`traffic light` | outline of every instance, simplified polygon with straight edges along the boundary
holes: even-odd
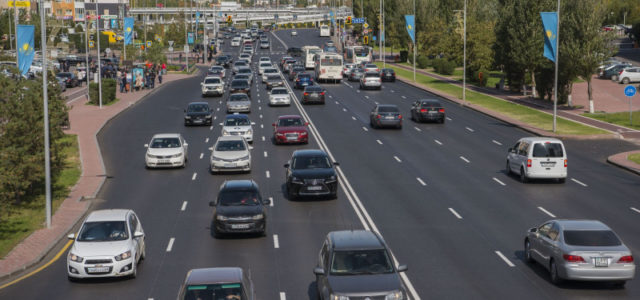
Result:
[[[365,35],[363,38],[363,44],[367,45],[369,42],[369,37]]]
[[[346,25],[351,25],[352,23],[352,18],[351,16],[347,16],[345,22]]]

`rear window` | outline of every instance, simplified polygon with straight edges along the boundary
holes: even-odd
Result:
[[[536,143],[534,144],[533,153],[533,157],[562,157],[564,156],[562,146],[560,143]]]
[[[247,95],[242,93],[238,93],[240,94],[233,94],[229,97],[228,101],[248,101],[249,99]]]
[[[205,79],[205,84],[217,84],[221,83],[220,79],[216,78],[207,78],[209,79]]]
[[[234,88],[248,88],[249,86],[248,82],[245,80],[233,80],[231,86]]]
[[[369,78],[367,77],[378,77],[380,76],[376,73],[366,73],[365,76],[365,77]]]
[[[421,105],[423,107],[441,107],[441,104],[438,102],[430,101],[426,101],[428,102],[422,102]]]
[[[310,74],[309,74],[302,73],[298,75],[298,78],[310,78]]]
[[[389,106],[380,106],[378,109],[379,112],[397,112],[399,111],[397,107]]]
[[[621,245],[621,242],[613,232],[609,230],[564,230],[564,239],[567,244],[577,246],[617,246]]]
[[[288,91],[285,89],[273,89],[271,92],[271,94],[288,94]]]

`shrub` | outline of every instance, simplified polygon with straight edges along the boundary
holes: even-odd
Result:
[[[408,52],[407,50],[404,50],[400,51],[400,62],[408,62]]]
[[[115,79],[108,78],[104,78],[102,81],[102,104],[104,105],[113,102],[116,98],[116,92],[117,84]],[[89,87],[90,89],[89,93],[90,95],[90,103],[94,105],[98,105],[99,101],[98,92],[99,88],[97,83],[90,83]]]
[[[442,58],[438,58],[438,59],[433,60],[433,65],[435,72],[436,72],[443,75],[452,75],[454,72],[455,67],[455,63],[446,59]]]
[[[430,65],[429,59],[425,56],[421,55],[416,58],[418,68],[423,69],[428,68]]]

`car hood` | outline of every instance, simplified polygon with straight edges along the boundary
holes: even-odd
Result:
[[[313,179],[328,178],[332,176],[335,176],[335,172],[333,168],[318,168],[316,169],[308,169],[296,170],[292,170],[292,175],[299,178],[304,179]]]
[[[209,112],[186,112],[185,114],[186,116],[190,116],[194,117],[195,116],[206,116],[210,114]]]
[[[226,105],[231,106],[246,106],[250,105],[251,102],[249,101],[231,101],[226,103],[228,104]]]
[[[365,294],[369,295],[377,293],[391,292],[398,290],[402,290],[402,287],[399,276],[395,272],[390,274],[359,275],[329,276],[328,279],[329,285],[331,286],[332,292],[339,294]]]
[[[177,147],[179,148],[148,148],[147,152],[148,154],[157,155],[164,155],[162,156],[173,155],[178,154],[183,152],[181,147]]]
[[[307,132],[307,128],[304,126],[289,126],[285,127],[277,127],[276,132],[279,133],[298,132]]]
[[[225,206],[217,205],[216,208],[216,214],[221,215],[228,217],[246,216],[259,214],[260,213],[264,213],[262,205],[240,206]]]
[[[72,249],[70,251],[75,254],[82,257],[101,256],[115,256],[120,254],[130,249],[130,240],[122,240],[124,241],[101,242],[74,242]]]
[[[249,155],[249,152],[245,150],[239,151],[217,151],[213,150],[212,156],[216,158],[227,159],[227,160],[232,159],[238,159],[246,156]]]
[[[269,97],[272,98],[290,98],[290,95],[288,94],[270,94]]]
[[[241,131],[246,131],[252,129],[252,127],[250,126],[225,126],[224,125],[223,130],[230,132]]]

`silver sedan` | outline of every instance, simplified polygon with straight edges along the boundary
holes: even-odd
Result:
[[[635,272],[635,266],[633,257],[629,249],[608,226],[599,221],[593,220],[550,220],[537,227],[532,228],[528,231],[524,242],[525,252],[525,258],[527,262],[537,262],[549,270],[551,281],[556,285],[563,280],[598,281],[611,281],[620,287],[624,286],[625,282],[634,278]]]

